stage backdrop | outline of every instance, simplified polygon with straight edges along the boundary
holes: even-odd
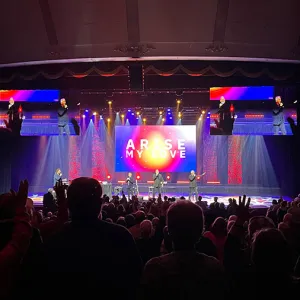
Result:
[[[126,172],[130,171],[139,172],[150,172],[157,169],[163,172],[188,172],[191,170],[196,170],[196,126],[179,126],[115,126],[115,172]]]

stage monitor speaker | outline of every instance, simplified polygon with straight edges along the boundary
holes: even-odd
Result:
[[[129,71],[130,85],[130,89],[134,91],[143,91],[143,69],[142,65],[131,65],[133,66],[129,66]]]

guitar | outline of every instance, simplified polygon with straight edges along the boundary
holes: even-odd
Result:
[[[197,175],[197,177],[200,176],[201,177],[205,175],[207,173],[205,172],[199,175]]]

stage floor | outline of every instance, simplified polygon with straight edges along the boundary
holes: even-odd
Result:
[[[273,198],[274,199],[278,200],[278,197],[268,196],[261,197],[259,196],[247,196],[251,198],[251,207],[254,208],[267,208],[271,206]],[[202,195],[203,199],[203,201],[207,201],[208,205],[213,202],[214,197],[216,196],[220,199],[217,201],[224,203],[227,207],[228,203],[228,199],[231,198],[235,198],[237,201],[239,197],[238,195],[214,195],[208,194],[206,195]],[[42,207],[43,196],[35,194],[36,195],[31,195],[30,198],[34,201],[34,205],[37,207]],[[139,197],[142,200],[148,200],[148,194],[140,194]],[[178,195],[172,195],[168,194],[168,197],[176,197],[177,199],[182,196],[182,195],[176,194]],[[292,200],[288,197],[284,197],[283,196],[284,200],[290,201]],[[188,195],[183,195],[187,199],[188,199]]]

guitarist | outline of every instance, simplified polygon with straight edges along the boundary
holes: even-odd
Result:
[[[127,190],[128,200],[132,199],[133,194],[134,192],[133,188],[134,182],[132,175],[132,173],[128,173],[128,176],[126,180],[127,186]]]
[[[189,200],[191,201],[192,196],[196,195],[195,196],[197,201],[198,197],[198,194],[197,179],[196,175],[194,170],[192,170],[189,176]]]
[[[164,181],[162,176],[159,172],[159,170],[156,170],[154,174],[153,175],[153,182],[154,180],[153,189],[153,198],[155,198],[156,192],[158,192],[159,196],[160,194],[161,196],[163,183]]]

